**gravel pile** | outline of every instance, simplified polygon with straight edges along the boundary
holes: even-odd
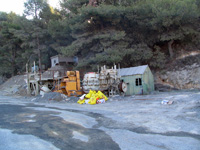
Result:
[[[26,94],[27,85],[26,82],[26,76],[24,75],[18,75],[16,76],[15,76],[7,80],[7,81],[0,85],[0,90],[4,92],[3,93],[8,95],[13,94],[11,95],[15,94],[23,96],[27,95]]]
[[[31,101],[38,102],[43,102],[47,103],[51,102],[51,103],[53,102],[58,103],[56,102],[65,103],[75,103],[77,102],[79,98],[77,97],[68,97],[65,95],[60,93],[54,92],[48,92],[50,93],[45,93],[44,96],[38,95],[40,96],[37,96],[32,99],[31,100]]]

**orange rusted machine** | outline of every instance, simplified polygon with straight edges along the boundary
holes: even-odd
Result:
[[[83,92],[82,91],[80,83],[80,75],[79,71],[67,71],[66,74],[67,76],[62,79],[60,83],[57,87],[57,90],[55,92],[63,93],[64,94],[68,96],[77,96],[82,95]]]

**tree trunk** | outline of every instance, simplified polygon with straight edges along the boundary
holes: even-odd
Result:
[[[174,42],[174,40],[172,40],[168,42],[168,48],[170,56],[170,58],[173,58],[174,54],[172,47],[172,45]]]
[[[14,73],[15,71],[15,65],[13,59],[12,62],[12,77],[16,74]]]
[[[15,74],[15,68],[16,70],[15,65],[16,51],[14,50],[12,50],[12,78]]]

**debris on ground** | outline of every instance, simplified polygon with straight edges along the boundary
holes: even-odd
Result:
[[[48,87],[48,85],[43,85],[40,90],[40,94],[42,97],[47,93],[51,92],[51,91]]]
[[[45,102],[54,101],[52,100],[57,101],[65,101],[67,98],[67,96],[63,94],[54,92],[50,92],[48,93],[43,93],[43,95],[36,96],[36,97],[31,100],[31,101],[38,102]]]
[[[168,104],[169,105],[173,104],[173,101],[171,100],[163,100],[161,103],[161,104],[166,105]]]
[[[108,100],[108,99],[101,91],[95,92],[97,91],[90,90],[88,94],[86,95],[87,94],[82,95],[78,101],[77,102],[77,103],[82,104],[89,104],[93,105],[95,104],[106,103],[104,102]]]

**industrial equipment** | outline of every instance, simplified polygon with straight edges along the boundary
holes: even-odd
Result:
[[[93,72],[86,73],[83,80],[83,91],[87,93],[90,91],[88,90],[103,91],[108,92],[108,95],[114,95],[121,92],[122,91],[127,89],[125,88],[121,88],[126,86],[126,82],[125,84],[124,82],[122,87],[121,85],[119,90],[120,80],[120,75],[118,70],[115,64],[111,69],[107,69],[106,66],[101,67],[101,71],[99,73]]]
[[[77,96],[82,95],[82,90],[80,84],[80,75],[79,71],[67,71],[66,74],[67,76],[62,79],[60,83],[60,84],[57,85],[55,92],[63,93],[64,94],[70,96]]]

